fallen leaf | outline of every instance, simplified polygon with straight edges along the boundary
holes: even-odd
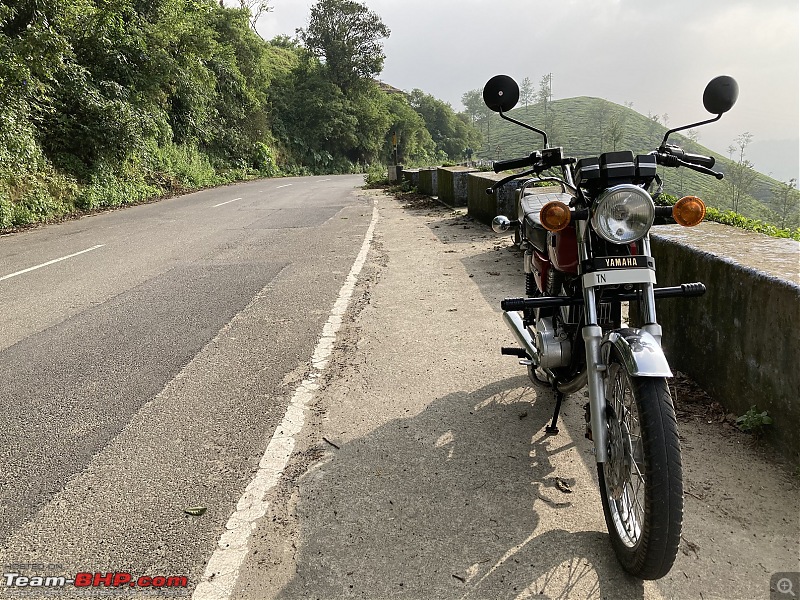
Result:
[[[570,486],[567,482],[560,478],[556,478],[555,482],[556,488],[560,491],[564,493],[572,493]]]
[[[184,509],[184,513],[194,516],[200,516],[204,514],[207,510],[207,508],[202,506],[198,506],[194,507],[191,507]]]

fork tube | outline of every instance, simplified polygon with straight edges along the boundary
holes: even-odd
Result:
[[[583,289],[585,317],[585,325],[582,330],[582,336],[584,340],[586,359],[587,383],[589,391],[592,435],[594,441],[596,461],[602,463],[607,461],[607,449],[605,419],[605,399],[602,372],[605,368],[601,358],[601,351],[602,330],[598,323],[595,288],[588,287]],[[589,227],[587,221],[577,221],[580,265],[589,259],[588,243]],[[579,274],[583,275],[582,267]]]
[[[650,283],[644,285],[642,290],[643,296],[641,305],[643,314],[643,330],[649,333],[661,344],[662,329],[657,322],[654,289],[654,285]],[[645,255],[652,258],[649,234],[642,239],[642,248]]]

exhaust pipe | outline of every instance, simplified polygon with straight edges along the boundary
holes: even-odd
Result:
[[[504,321],[514,335],[520,345],[528,354],[531,358],[533,363],[537,368],[541,363],[541,359],[538,351],[535,347],[531,336],[518,313],[514,311],[510,312],[504,310],[503,315]],[[557,390],[566,395],[576,392],[585,386],[587,382],[587,372],[585,370],[571,381],[557,385]],[[545,369],[546,372],[553,376],[548,369]]]
[[[524,324],[522,319],[517,312],[513,312],[503,311],[503,320],[509,328],[522,348],[527,352],[536,367],[541,363],[538,351],[535,347],[531,336]]]

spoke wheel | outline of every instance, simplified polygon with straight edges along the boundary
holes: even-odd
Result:
[[[606,414],[608,461],[598,465],[598,476],[605,518],[614,550],[622,566],[630,573],[644,579],[658,579],[668,573],[676,557],[681,531],[683,508],[683,491],[680,448],[673,404],[664,378],[631,377],[618,357],[613,353],[606,377]]]

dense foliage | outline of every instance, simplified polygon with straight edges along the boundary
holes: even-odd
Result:
[[[257,176],[304,173],[354,172],[394,156],[393,135],[399,138],[397,157],[410,163],[439,158],[458,158],[473,136],[469,128],[453,129],[446,137],[463,136],[461,141],[433,139],[423,113],[414,109],[407,94],[382,88],[374,79],[384,64],[381,40],[390,34],[378,16],[353,0],[320,0],[312,9],[309,30],[298,32],[298,39],[283,37],[264,42],[252,28],[248,8],[224,8],[218,0],[0,0],[0,228],[35,222],[74,212],[143,200],[168,193]],[[352,27],[347,37],[339,34],[344,21]],[[459,120],[446,104],[447,119]]]

